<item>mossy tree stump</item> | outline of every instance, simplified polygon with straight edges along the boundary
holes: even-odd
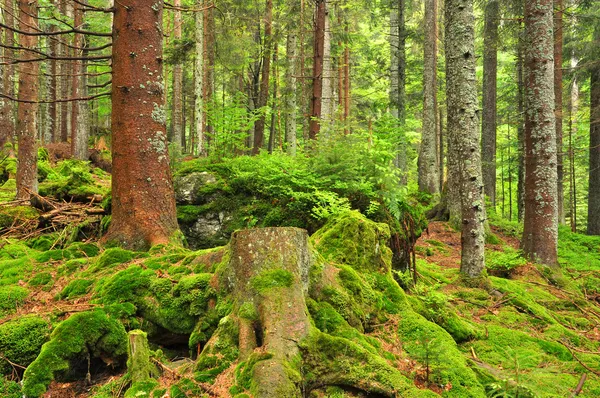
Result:
[[[270,353],[271,358],[257,362],[253,369],[254,390],[256,397],[289,396],[298,396],[300,391],[296,384],[300,381],[299,369],[300,355],[298,343],[309,335],[310,323],[306,308],[305,295],[308,290],[308,274],[311,262],[307,231],[295,228],[267,228],[239,231],[233,235],[230,244],[230,261],[226,276],[226,282],[234,297],[234,313],[239,323],[239,342],[240,360],[246,360],[255,350]]]

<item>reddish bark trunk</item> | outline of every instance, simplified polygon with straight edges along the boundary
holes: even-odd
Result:
[[[112,222],[104,241],[113,241],[122,246],[135,249],[143,249],[153,245],[168,242],[178,230],[174,194],[169,164],[165,119],[163,82],[162,33],[161,27],[163,2],[152,3],[142,0],[122,0],[115,3],[113,30],[113,58],[112,129],[112,151],[113,165],[112,192]]]
[[[267,0],[266,4],[264,26],[263,51],[262,67],[260,87],[258,98],[257,108],[261,108],[267,106],[269,88],[270,72],[271,47],[272,43],[272,0]],[[254,155],[258,154],[264,143],[265,117],[264,111],[255,123],[255,127],[254,140],[252,154]]]
[[[29,199],[31,192],[37,192],[37,149],[36,142],[37,132],[36,123],[38,107],[36,103],[19,102],[17,114],[17,134],[18,140],[17,173],[16,177],[17,187],[16,199]],[[21,62],[19,66],[19,81],[18,98],[22,101],[38,101],[38,77],[39,63],[35,62]],[[19,9],[20,29],[25,32],[35,32],[37,28],[37,1],[19,0],[18,5]],[[20,47],[33,49],[37,47],[38,40],[37,36],[27,35],[20,35],[19,42]],[[27,51],[23,51],[21,59],[26,60],[35,58],[34,53]]]
[[[314,36],[313,82],[313,90],[311,104],[311,118],[309,126],[309,139],[316,140],[320,130],[320,123],[322,103],[323,79],[323,66],[324,44],[325,29],[326,5],[324,0],[317,0],[316,5],[316,20]]]
[[[558,223],[565,224],[564,205],[563,177],[564,177],[562,148],[563,146],[563,89],[562,85],[563,75],[562,67],[563,59],[563,14],[564,0],[554,0],[555,15],[554,16],[554,76],[555,107],[556,125],[557,164],[557,179],[558,177],[557,191]]]
[[[12,140],[15,133],[14,116],[13,117],[14,104],[10,101],[6,99],[0,99],[0,152],[7,141]],[[0,78],[2,81],[2,87],[5,93],[9,96],[14,96],[14,87],[13,78],[15,67],[9,63],[9,64],[2,66],[3,72]],[[4,23],[9,26],[14,25],[14,11],[13,0],[4,0]],[[9,30],[4,28],[4,41],[7,46],[14,46],[14,34]],[[14,52],[10,49],[4,47],[3,52],[4,57],[8,63],[14,56]]]

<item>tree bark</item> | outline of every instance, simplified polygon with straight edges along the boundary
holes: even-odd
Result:
[[[564,197],[564,185],[563,146],[563,88],[562,84],[563,76],[562,66],[563,60],[563,18],[564,0],[554,0],[554,83],[555,101],[556,133],[557,159],[557,195],[558,223],[565,225]]]
[[[590,72],[590,132],[589,167],[589,188],[587,233],[590,235],[600,235],[600,66],[595,65]],[[600,25],[597,21],[594,33],[594,43],[600,43]]]
[[[266,0],[264,24],[263,51],[260,88],[258,98],[257,108],[262,108],[266,106],[268,101],[270,74],[271,48],[272,44],[272,10],[273,4],[272,0]],[[255,123],[255,128],[253,149],[252,153],[255,155],[259,153],[264,144],[265,117],[265,113],[261,111],[261,115]]]
[[[575,74],[573,77],[569,99],[569,162],[570,202],[570,221],[572,233],[577,231],[577,194],[575,175],[575,164],[574,147],[573,142],[576,137],[578,129],[578,117],[577,117],[579,106],[579,91],[577,75]],[[573,70],[577,67],[578,61],[573,51],[571,58],[571,67]]]
[[[330,127],[333,121],[334,107],[334,97],[333,93],[334,81],[334,74],[331,53],[331,26],[329,5],[327,0],[324,0],[325,6],[325,22],[323,42],[323,80],[322,105],[321,124]]]
[[[437,0],[424,0],[425,13],[424,28],[425,29],[424,52],[423,91],[423,117],[421,143],[418,162],[418,173],[419,189],[424,192],[435,194],[439,193],[438,186],[439,176],[438,176],[437,149],[437,112],[436,108],[437,100]]]
[[[70,62],[66,60],[62,60],[59,65],[60,81],[60,98],[68,98],[69,94],[69,80]],[[69,119],[68,114],[69,106],[69,102],[60,102],[60,134],[61,142],[68,142],[69,134]],[[60,2],[59,8],[62,15],[67,17],[67,0],[59,0]],[[68,48],[64,42],[59,44],[59,48],[61,56],[68,56]]]
[[[286,76],[286,84],[287,88],[286,99],[286,141],[287,145],[286,150],[289,155],[295,156],[297,151],[297,140],[296,136],[297,132],[297,125],[296,121],[297,115],[297,82],[296,78],[297,70],[296,50],[297,44],[297,39],[295,31],[295,28],[290,26],[288,29],[287,44],[286,49],[288,66]]]
[[[113,241],[122,246],[135,249],[145,249],[152,245],[170,242],[178,230],[173,187],[170,170],[165,123],[162,39],[163,32],[161,27],[163,3],[159,2],[150,4],[144,0],[122,0],[115,3],[113,31],[113,55],[112,59],[113,77],[112,108],[112,151],[113,167],[112,190],[112,221],[104,241]]]
[[[405,9],[405,0],[391,0],[390,21],[391,79],[390,99],[391,115],[398,118],[398,130],[399,138],[398,153],[395,161],[397,166],[401,173],[400,183],[404,185],[407,183],[408,168],[407,157],[407,149],[406,138],[403,131],[406,117],[406,42]]]
[[[0,154],[3,150],[4,146],[7,142],[12,141],[15,134],[14,105],[9,99],[0,98]],[[14,78],[15,68],[10,62],[14,56],[14,51],[8,48],[3,48],[2,55],[8,64],[2,66],[3,71],[0,77],[0,89],[9,96],[14,97]],[[14,0],[4,0],[4,8],[5,12],[3,14],[4,22],[8,26],[13,26],[14,22]],[[12,31],[8,29],[4,29],[4,43],[8,46],[14,46],[14,35]]]
[[[452,144],[449,149],[455,152],[453,156],[457,164],[461,210],[461,243],[462,247],[461,262],[461,272],[469,277],[478,277],[485,267],[484,250],[484,239],[485,207],[481,166],[481,151],[478,126],[479,116],[476,81],[476,63],[475,54],[473,0],[446,0],[446,30],[445,34],[446,44],[445,48],[446,56],[448,131],[449,140]]]
[[[525,73],[525,212],[522,245],[524,254],[528,259],[557,268],[557,242],[558,238],[557,219],[557,166],[554,104],[553,21],[553,0],[532,0],[526,2],[525,11],[526,44]]]
[[[183,146],[181,145],[183,133],[182,125],[183,121],[183,72],[181,63],[177,62],[173,67],[173,87],[172,120],[172,138],[171,143],[175,154],[180,154]],[[176,8],[174,12],[174,40],[180,41],[182,37],[182,13],[180,9],[181,5],[181,0],[174,0],[174,5]]]
[[[36,123],[38,108],[38,104],[34,103],[19,102],[17,108],[17,134],[18,140],[17,173],[16,178],[17,190],[16,199],[29,199],[31,192],[37,193],[37,147],[36,143],[37,133]],[[18,64],[19,78],[18,99],[22,101],[38,101],[38,80],[39,62],[23,62]],[[35,32],[37,28],[37,1],[19,0],[18,5],[19,10],[20,30],[27,32]],[[37,36],[29,35],[19,35],[19,46],[31,49],[36,49],[38,42]],[[25,61],[35,59],[34,53],[24,50],[21,59]]]
[[[499,5],[497,0],[488,0],[485,9],[483,76],[482,127],[482,158],[483,178],[485,193],[489,198],[493,207],[496,207],[496,157],[497,113],[497,57],[499,16]]]
[[[323,77],[324,40],[325,36],[326,5],[325,0],[316,0],[316,15],[314,35],[314,51],[312,79],[313,83],[309,129],[309,139],[316,140],[320,130],[320,121],[322,113]]]
[[[194,100],[195,108],[194,112],[195,120],[195,132],[197,140],[197,146],[198,156],[203,157],[207,156],[206,146],[206,142],[204,134],[204,92],[203,88],[204,80],[204,15],[200,12],[195,12],[195,52],[194,75]],[[201,8],[205,6],[205,0],[198,0],[197,6]]]
[[[206,148],[207,154],[210,145],[210,141],[214,133],[214,129],[209,116],[212,109],[214,90],[214,76],[215,54],[215,30],[213,2],[211,2],[209,8],[205,1],[204,18],[204,84],[203,82],[204,114],[203,118],[204,124],[204,129],[206,141]]]
[[[71,120],[71,153],[74,158],[84,160],[88,160],[88,140],[89,134],[87,120],[87,101],[77,101],[72,103]],[[73,61],[73,67],[72,71],[73,75],[71,84],[72,90],[72,98],[84,97],[87,92],[87,78],[85,74],[84,62],[80,60]],[[74,26],[79,29],[83,28],[83,19],[84,11],[81,5],[74,3]],[[77,56],[85,55],[88,52],[78,49],[84,46],[84,39],[82,34],[75,34],[73,44],[75,48],[73,53]]]

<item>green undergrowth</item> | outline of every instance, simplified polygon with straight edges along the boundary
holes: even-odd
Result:
[[[600,369],[600,344],[593,331],[598,328],[600,267],[597,240],[561,230],[560,258],[563,265],[562,275],[524,262],[518,251],[499,244],[488,252],[488,285],[466,287],[460,282],[458,270],[418,259],[419,281],[415,285],[408,276],[392,271],[392,253],[387,245],[392,232],[388,225],[375,222],[358,211],[345,210],[332,217],[309,239],[314,253],[306,302],[311,324],[310,336],[299,343],[302,355],[290,370],[306,392],[313,389],[323,396],[338,397],[356,388],[375,393],[390,391],[413,397],[570,396],[583,372],[589,375],[580,397],[600,397],[600,379],[584,368]],[[145,253],[102,247],[92,243],[56,244],[55,234],[24,242],[9,240],[0,242],[0,339],[0,371],[8,377],[15,371],[8,361],[27,367],[22,388],[8,379],[0,379],[0,395],[15,398],[24,392],[30,397],[41,396],[52,379],[85,378],[87,357],[125,368],[126,330],[142,329],[154,343],[168,336],[188,346],[195,361],[189,373],[168,386],[154,382],[132,387],[125,376],[94,388],[93,396],[104,398],[120,395],[157,397],[169,392],[171,397],[203,396],[202,383],[212,383],[227,370],[233,374],[229,393],[240,398],[253,393],[253,367],[273,353],[255,353],[241,361],[238,357],[240,336],[237,316],[253,322],[260,321],[254,306],[249,305],[232,315],[233,301],[218,284],[228,260],[227,246],[197,251],[171,246],[158,246]],[[247,280],[257,291],[288,287],[294,282],[289,273],[275,270]],[[44,306],[44,316],[17,315],[31,303]],[[70,313],[69,307],[87,303],[92,309]],[[445,242],[429,241],[432,248],[445,249]],[[48,302],[35,302],[41,293]]]

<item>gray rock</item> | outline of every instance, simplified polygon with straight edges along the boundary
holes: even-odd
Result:
[[[197,220],[191,225],[181,225],[182,230],[190,247],[194,249],[208,248],[226,244],[229,239],[229,234],[226,230],[226,224],[232,217],[222,212],[209,212],[199,216]]]
[[[208,195],[199,193],[201,189],[217,183],[217,179],[213,174],[206,172],[194,172],[181,177],[176,177],[174,183],[176,199],[177,204],[186,205],[200,205],[205,204],[214,199],[214,195],[210,194]]]

